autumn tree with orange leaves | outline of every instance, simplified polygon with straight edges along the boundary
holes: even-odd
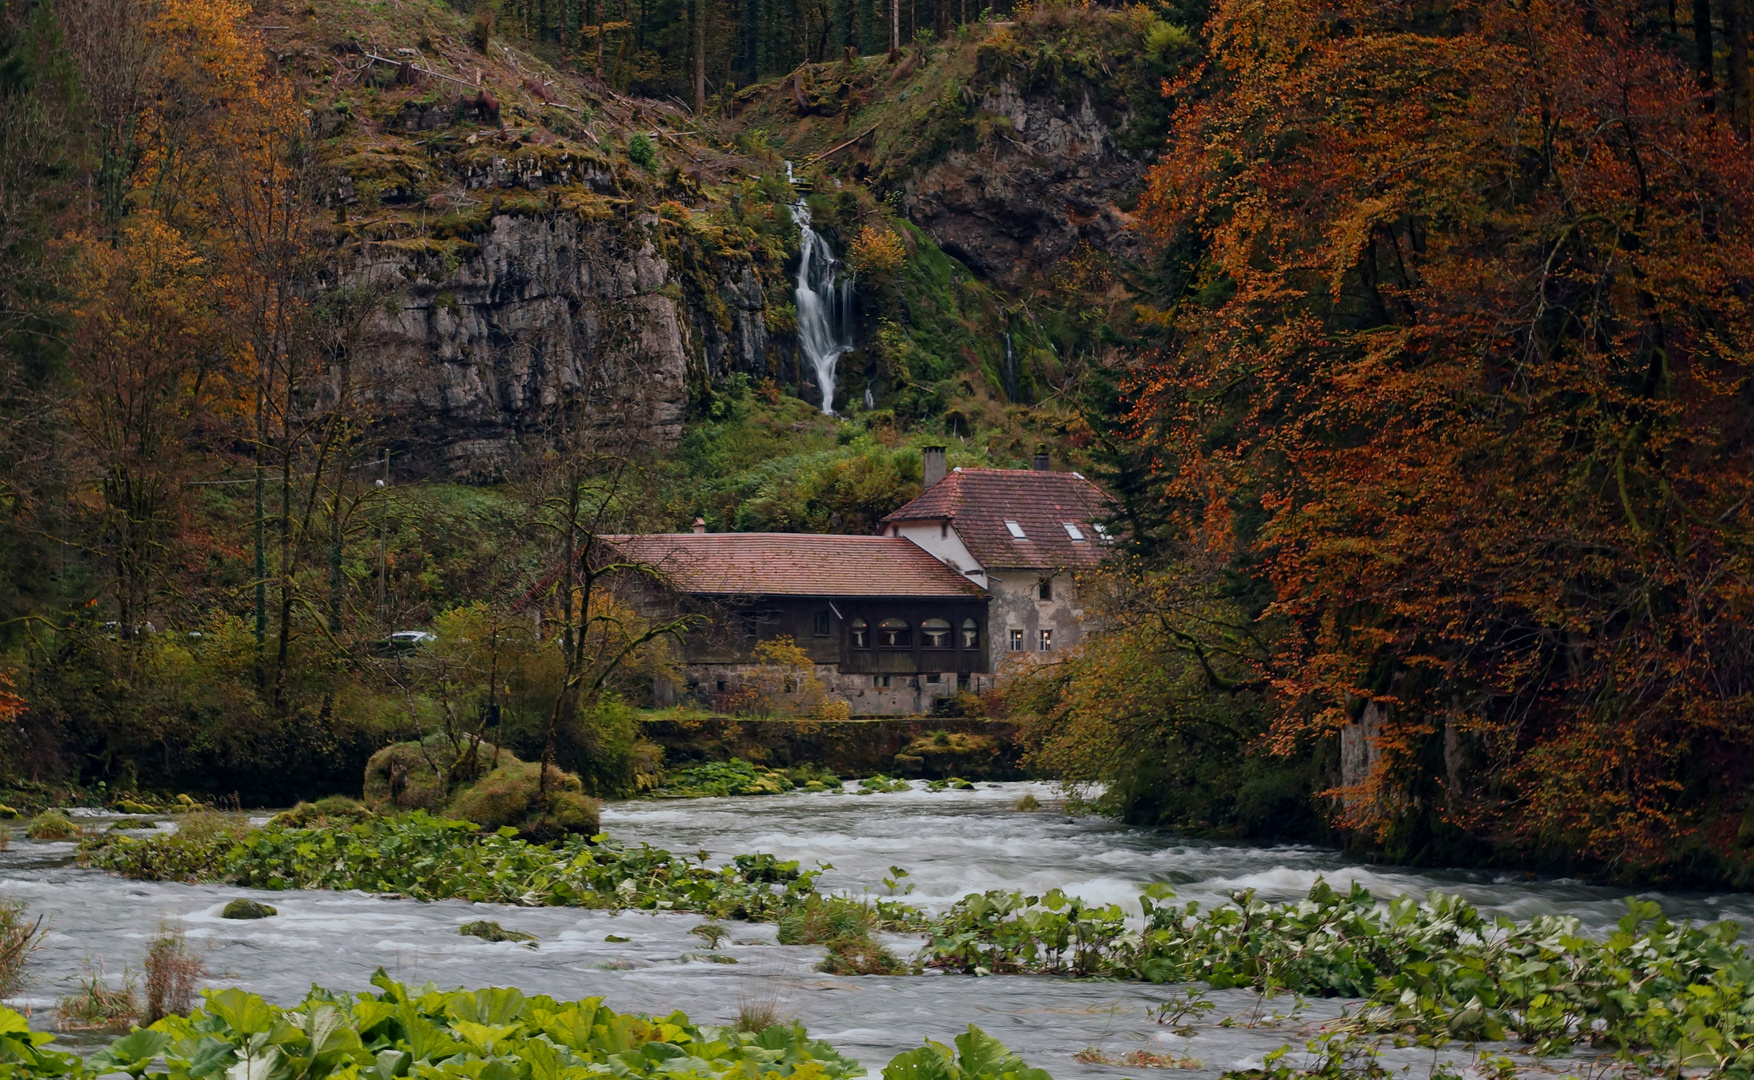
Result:
[[[1701,837],[1729,856],[1754,774],[1754,455],[1749,366],[1754,337],[1754,160],[1729,123],[1702,109],[1687,65],[1646,34],[1643,10],[1618,2],[1469,3],[1437,9],[1398,2],[1225,0],[1213,11],[1207,64],[1169,92],[1179,107],[1168,149],[1151,174],[1141,219],[1185,275],[1176,297],[1140,313],[1166,335],[1134,387],[1128,429],[1177,544],[1220,543],[1269,599],[1257,622],[1273,649],[1255,668],[1273,687],[1265,745],[1286,756],[1342,741],[1355,759],[1327,794],[1338,824],[1396,855],[1432,854],[1445,837],[1483,838],[1636,872],[1670,862],[1682,837]]]

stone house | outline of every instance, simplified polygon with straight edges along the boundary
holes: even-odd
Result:
[[[1078,473],[1051,470],[1046,453],[1037,455],[1032,470],[961,468],[947,471],[944,447],[925,448],[925,490],[921,496],[882,519],[885,532],[891,538],[911,541],[981,588],[989,595],[987,671],[1000,672],[1007,663],[1046,655],[1079,643],[1085,626],[1085,613],[1079,605],[1077,575],[1098,565],[1108,545],[1100,524],[1107,499],[1099,487]]]
[[[684,639],[680,658],[685,687],[654,687],[659,703],[673,702],[678,689],[714,707],[734,698],[742,685],[759,672],[751,653],[758,642],[786,635],[805,651],[828,695],[846,700],[856,715],[905,715],[932,712],[937,699],[990,685],[986,590],[908,540],[894,537],[791,534],[709,533],[698,522],[693,533],[623,535],[602,538],[618,559],[638,564],[646,572],[623,574],[617,588],[637,608],[651,615],[703,614],[709,621]]]

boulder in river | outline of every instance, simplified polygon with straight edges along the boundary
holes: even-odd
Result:
[[[273,917],[279,913],[274,907],[247,898],[238,898],[227,903],[221,913],[221,918],[246,920]]]

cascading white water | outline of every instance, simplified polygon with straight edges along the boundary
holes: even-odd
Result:
[[[840,356],[851,350],[852,304],[852,281],[827,241],[811,227],[811,216],[806,204],[801,198],[791,209],[801,234],[801,250],[795,298],[800,346],[815,372],[822,395],[821,408],[823,413],[832,415],[836,365]]]
[[[821,946],[780,946],[773,924],[732,922],[732,939],[705,953],[696,914],[414,901],[352,891],[254,890],[229,885],[130,880],[78,865],[73,844],[32,841],[15,831],[0,852],[0,894],[25,902],[53,928],[25,971],[29,983],[12,1005],[33,1007],[32,1027],[48,1027],[59,995],[87,979],[94,962],[115,974],[136,966],[150,938],[168,924],[183,929],[212,972],[203,986],[237,985],[283,1005],[299,1000],[313,982],[341,991],[365,990],[377,966],[413,985],[511,986],[564,999],[602,994],[614,1008],[664,1014],[681,1007],[700,1023],[734,1023],[750,1000],[765,997],[872,1071],[925,1037],[946,1042],[974,1021],[1060,1080],[1108,1080],[1129,1074],[1085,1060],[1079,1049],[1093,1046],[1116,1056],[1141,1048],[1201,1060],[1196,1080],[1254,1061],[1359,1004],[1353,1000],[1316,998],[1292,1011],[1240,990],[1203,991],[1219,1008],[1173,1031],[1150,1016],[1168,989],[1150,984],[1010,975],[842,976],[820,972]],[[1450,871],[1360,864],[1335,851],[1311,847],[1242,845],[1187,838],[1070,813],[1047,783],[982,783],[974,790],[933,792],[917,781],[908,791],[857,797],[855,782],[831,793],[611,803],[603,808],[604,829],[625,844],[647,842],[723,865],[732,855],[767,851],[808,868],[831,862],[817,886],[859,898],[896,892],[894,866],[905,868],[908,902],[940,912],[967,893],[999,888],[1040,895],[1057,888],[1093,903],[1124,903],[1136,920],[1138,885],[1149,880],[1173,884],[1180,900],[1212,907],[1246,888],[1275,903],[1301,897],[1321,878],[1344,892],[1356,881],[1383,898],[1432,890],[1459,893],[1491,914],[1576,916],[1585,934],[1609,934],[1625,912],[1620,889],[1485,871]],[[1644,895],[1673,917],[1730,918],[1754,926],[1754,893]],[[485,917],[540,937],[540,950],[461,936],[459,926]],[[1406,1080],[1424,1080],[1433,1061],[1431,1048],[1384,1049],[1393,1071],[1416,1064]],[[243,896],[279,909],[270,919],[235,921],[220,916],[226,902]],[[119,815],[77,808],[72,814],[95,836]],[[884,935],[883,942],[905,959],[921,939]],[[1025,793],[1045,805],[1033,814],[1014,809]]]

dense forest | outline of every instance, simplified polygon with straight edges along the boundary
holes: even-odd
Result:
[[[920,445],[949,441],[953,464],[1024,465],[1039,445],[1109,488],[1121,551],[1084,590],[1105,624],[1097,646],[1036,667],[978,708],[1020,721],[1035,769],[1107,788],[1100,805],[1131,820],[1213,835],[1323,840],[1406,861],[1548,863],[1630,878],[1742,882],[1754,836],[1750,547],[1750,99],[1746,2],[1136,4],[672,0],[10,2],[0,23],[0,781],[188,789],[269,802],[355,786],[362,757],[391,740],[491,726],[522,754],[553,747],[597,795],[638,784],[641,688],[671,661],[661,636],[572,577],[598,534],[631,529],[863,531],[920,490]],[[856,325],[827,416],[797,342],[798,201],[856,275]],[[397,649],[390,633],[429,627],[437,647]]]

